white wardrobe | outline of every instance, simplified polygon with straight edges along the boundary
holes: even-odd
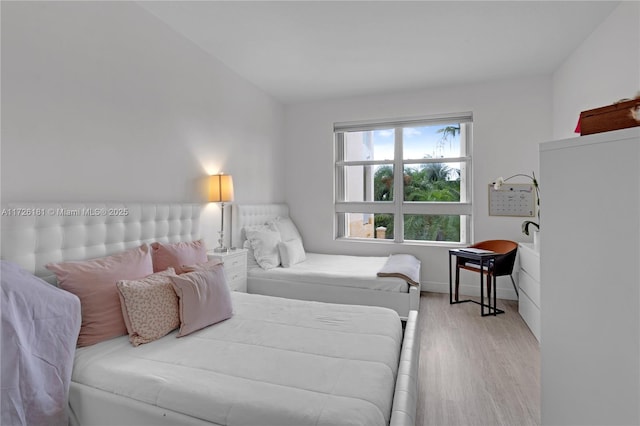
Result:
[[[640,425],[640,127],[540,144],[541,226],[541,323],[541,408],[543,425]]]

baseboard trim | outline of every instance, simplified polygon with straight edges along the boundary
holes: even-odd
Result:
[[[421,283],[422,291],[442,293],[449,293],[449,283],[429,282]],[[476,285],[464,284],[460,284],[459,291],[461,295],[477,297],[480,297],[480,288],[479,281]],[[503,288],[499,286],[497,290],[497,299],[514,300],[519,300],[509,280],[510,288]]]

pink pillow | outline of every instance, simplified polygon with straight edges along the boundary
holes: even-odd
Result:
[[[170,267],[174,268],[177,274],[183,274],[182,265],[191,265],[207,261],[206,247],[203,240],[189,242],[182,242],[167,244],[157,242],[151,244],[152,248],[153,262],[153,268],[154,272],[159,272],[165,270]]]
[[[217,258],[213,258],[203,263],[198,263],[194,265],[182,265],[183,274],[184,273],[192,272],[196,271],[212,269],[218,265],[223,265],[223,261]]]
[[[174,290],[170,276],[175,274],[173,267],[164,271],[150,275],[140,280],[121,280],[116,283],[120,298],[122,312],[131,343],[135,346],[157,340],[180,326],[179,311],[179,304],[177,296]]]
[[[82,322],[77,346],[88,346],[118,336],[128,334],[123,317],[116,282],[122,279],[138,279],[153,273],[152,261],[148,245],[145,244],[139,247],[107,257],[83,261],[73,261],[47,264],[46,268],[55,273],[60,287],[78,296],[81,302]]]
[[[181,337],[208,326],[230,318],[233,312],[229,287],[227,285],[223,268],[221,264],[212,268],[188,273],[181,275],[171,276],[174,288],[179,298],[179,306],[181,327],[177,336]]]

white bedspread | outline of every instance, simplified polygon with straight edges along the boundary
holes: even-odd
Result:
[[[72,294],[47,283],[11,262],[1,260],[0,264],[1,292],[0,303],[2,332],[0,337],[1,359],[0,424],[8,426],[35,425],[60,426],[68,424],[67,403],[74,353],[81,322],[81,307],[79,299]]]
[[[385,425],[389,422],[402,337],[401,322],[394,311],[385,308],[316,303],[233,292],[234,315],[231,319],[179,339],[173,333],[157,341],[134,348],[125,336],[77,350],[72,380],[76,382],[223,425]]]
[[[409,285],[403,279],[391,277],[378,277],[377,273],[386,263],[388,257],[374,257],[320,254],[316,253],[306,253],[306,260],[287,268],[280,267],[267,270],[257,267],[249,268],[248,275],[251,277],[272,279],[281,281],[304,282],[334,286],[338,286],[407,293]]]

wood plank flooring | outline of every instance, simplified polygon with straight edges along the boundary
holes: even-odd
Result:
[[[421,342],[418,413],[417,424],[425,426],[472,425],[484,426],[501,425],[540,425],[540,358],[538,342],[518,314],[516,301],[498,300],[498,307],[507,312],[495,317],[481,317],[479,305],[472,303],[449,305],[448,294],[422,293],[420,304],[419,320],[421,329]]]

